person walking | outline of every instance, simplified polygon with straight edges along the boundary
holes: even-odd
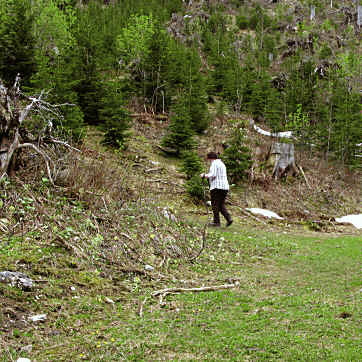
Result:
[[[211,163],[210,165],[209,174],[202,173],[200,178],[206,178],[209,180],[211,199],[211,203],[214,217],[213,222],[210,226],[219,227],[221,226],[220,221],[220,212],[226,220],[226,225],[227,227],[231,225],[233,221],[230,214],[227,210],[225,205],[225,201],[227,194],[229,190],[229,184],[227,178],[227,173],[225,165],[215,152],[209,152],[207,155],[207,160]]]

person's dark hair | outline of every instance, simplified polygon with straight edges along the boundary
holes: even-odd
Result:
[[[207,155],[207,159],[212,159],[210,160],[217,159],[218,159],[218,155],[214,152],[209,152]]]

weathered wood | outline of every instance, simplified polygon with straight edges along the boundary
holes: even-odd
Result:
[[[285,175],[291,170],[294,175],[298,174],[298,170],[295,164],[294,149],[294,145],[291,141],[287,143],[285,142],[280,142],[281,139],[285,139],[294,140],[295,138],[291,131],[281,132],[271,133],[273,132],[266,131],[255,125],[255,120],[250,120],[249,127],[254,130],[261,135],[269,137],[274,140],[267,155],[265,157],[266,160],[268,160],[268,164],[273,166],[273,170],[272,174],[275,179],[277,179]],[[258,149],[255,153],[259,162],[262,158]]]
[[[311,5],[310,10],[310,21],[314,21],[315,17],[315,15],[316,7],[313,5]]]
[[[274,163],[273,173],[273,177],[277,179],[287,174],[291,170],[295,176],[298,172],[295,164],[294,149],[294,143],[284,143],[276,142],[272,144],[270,153],[272,159]]]
[[[56,172],[54,163],[47,153],[44,147],[46,143],[50,143],[61,144],[66,147],[76,150],[65,142],[52,137],[52,124],[51,119],[55,117],[62,118],[58,108],[64,105],[52,105],[44,100],[47,94],[43,91],[37,96],[28,96],[21,92],[20,87],[20,77],[18,75],[12,87],[7,88],[0,79],[0,179],[13,171],[15,155],[19,149],[26,148],[31,148],[42,157],[45,162],[49,180],[53,184],[53,177]],[[33,137],[29,137],[30,133],[27,128],[29,119],[31,121],[31,113],[34,111],[41,116],[42,123],[38,125],[38,129],[42,129],[36,139]]]

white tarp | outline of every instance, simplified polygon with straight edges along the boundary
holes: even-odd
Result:
[[[266,131],[255,125],[253,126],[254,130],[258,132],[260,134],[271,137],[284,138],[293,138],[292,133],[291,131],[280,132],[276,133],[272,133],[268,131]]]
[[[357,229],[362,229],[362,214],[358,214],[354,215],[350,215],[344,216],[340,218],[336,218],[336,222],[341,223],[350,223],[354,225]]]
[[[273,218],[280,219],[284,219],[272,211],[264,209],[256,208],[246,208],[246,210],[247,210],[254,214],[259,214],[269,218]]]
[[[273,133],[268,131],[266,131],[256,125],[253,119],[252,118],[249,122],[250,126],[251,127],[257,132],[260,134],[271,137],[282,138],[287,138],[294,139],[294,137],[292,131],[288,131],[282,132]]]

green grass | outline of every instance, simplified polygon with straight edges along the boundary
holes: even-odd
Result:
[[[164,281],[150,280],[131,274],[120,281],[97,275],[90,266],[82,265],[76,270],[68,267],[58,249],[17,241],[11,246],[17,256],[21,254],[35,263],[42,263],[40,255],[58,255],[58,265],[64,265],[55,273],[47,263],[49,283],[36,293],[19,292],[13,288],[0,285],[0,297],[4,300],[13,300],[17,307],[22,306],[29,313],[48,313],[48,319],[44,324],[14,327],[7,331],[2,328],[0,335],[2,342],[1,361],[12,361],[22,356],[38,361],[67,361],[71,360],[104,361],[201,360],[220,361],[269,360],[294,361],[359,361],[361,355],[360,302],[361,280],[360,270],[361,238],[344,236],[330,238],[316,234],[311,237],[240,230],[234,224],[231,230],[214,231],[209,235],[207,248],[194,265],[184,262],[169,265],[168,273],[176,278]],[[166,305],[161,308],[157,298],[149,297],[152,291],[172,286],[195,287],[226,284],[236,280],[241,284],[237,288],[210,292],[173,294],[166,297]],[[147,295],[142,318],[138,314],[139,305]],[[10,263],[9,248],[5,247],[0,253]],[[22,351],[21,347],[32,345],[31,352]],[[114,304],[107,302],[106,295],[113,300]],[[125,291],[122,285],[126,285],[129,291]],[[75,292],[69,289],[74,284]]]

